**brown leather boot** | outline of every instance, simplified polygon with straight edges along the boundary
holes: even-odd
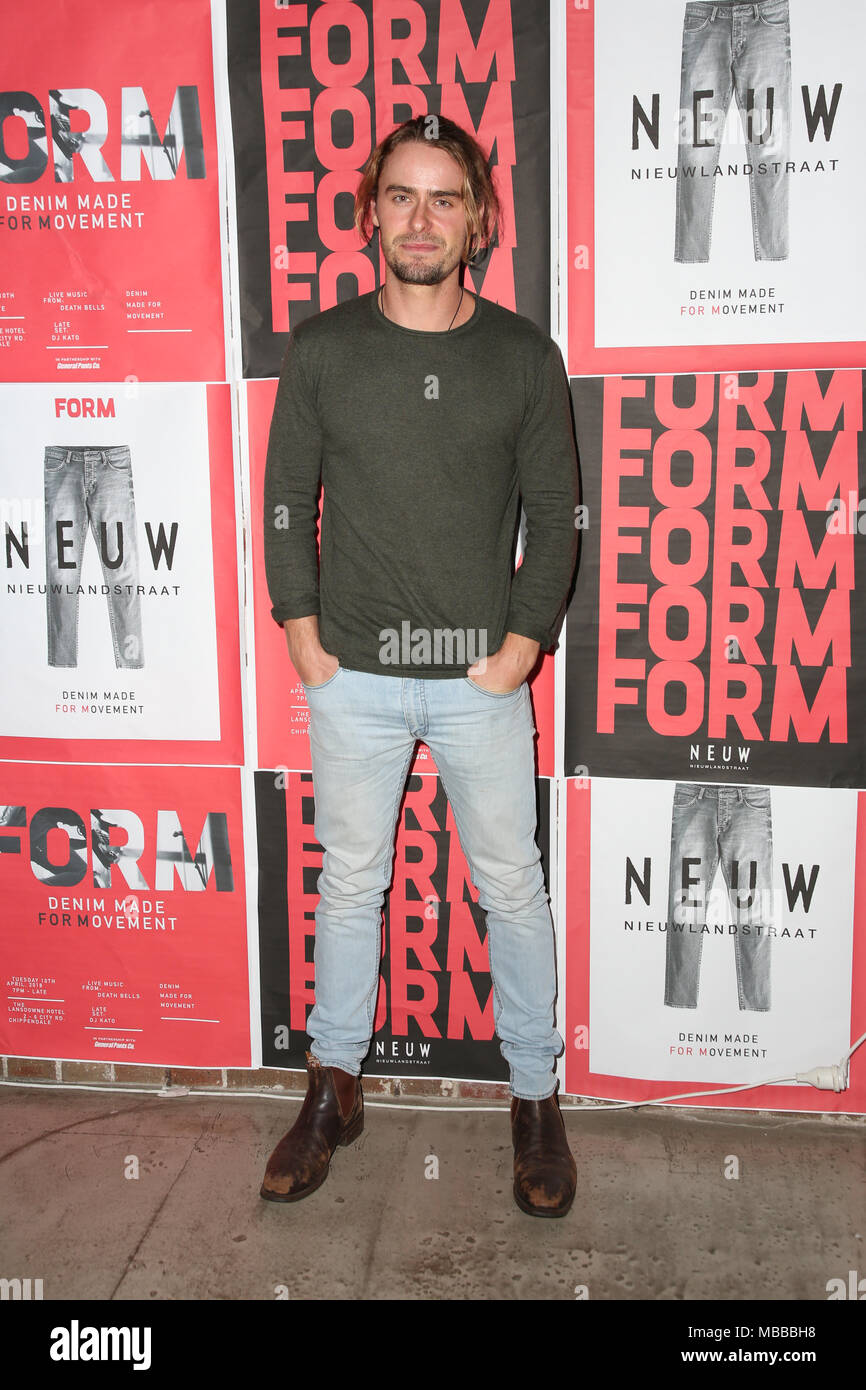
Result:
[[[541,1217],[560,1217],[566,1215],[573,1202],[576,1186],[576,1167],[567,1139],[557,1097],[555,1093],[546,1099],[537,1101],[512,1097],[511,1120],[514,1151],[514,1198],[519,1208],[528,1214]]]
[[[363,1097],[360,1078],[335,1067],[325,1067],[308,1051],[307,1056],[308,1090],[302,1108],[293,1127],[280,1141],[269,1158],[259,1196],[270,1201],[290,1202],[300,1200],[314,1192],[324,1181],[328,1173],[330,1160],[336,1147],[352,1143],[363,1131]]]

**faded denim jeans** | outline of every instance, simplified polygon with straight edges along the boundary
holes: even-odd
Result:
[[[82,448],[50,446],[45,449],[44,471],[48,666],[76,667],[78,663],[78,621],[82,563],[88,530],[92,531],[101,562],[116,668],[141,668],[144,664],[140,606],[137,537],[130,449],[126,446]]]
[[[468,678],[420,679],[365,673],[340,667],[323,685],[305,688],[309,706],[316,837],[325,850],[319,888],[314,951],[316,1002],[306,1024],[317,1060],[357,1075],[371,1042],[379,977],[383,898],[391,879],[398,810],[417,738],[430,747],[451,806],[463,851],[486,914],[495,1029],[509,1070],[512,1095],[541,1100],[555,1091],[554,1060],[564,1047],[554,1024],[556,981],[553,928],[536,839],[534,728],[528,684],[504,694],[487,693]]]
[[[739,1009],[767,1012],[770,1008],[770,961],[771,939],[766,929],[773,924],[773,854],[770,788],[762,786],[726,787],[717,785],[678,783],[675,788],[672,815],[668,921],[666,943],[665,1005],[693,1009],[697,1007],[707,902],[717,870],[721,866],[730,904],[729,935],[733,935]]]
[[[789,175],[785,165],[789,157],[791,112],[791,69],[788,0],[760,0],[756,3],[741,3],[737,0],[696,0],[686,5],[683,29],[676,211],[675,262],[702,263],[709,261],[715,185],[734,175],[715,176],[724,124],[734,91],[745,131],[754,251],[755,260],[783,260],[789,256],[788,227]]]

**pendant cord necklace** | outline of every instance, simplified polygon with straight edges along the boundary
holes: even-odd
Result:
[[[461,291],[457,306],[448,327],[445,331],[447,332],[451,330],[462,305],[465,289],[461,285]],[[379,291],[378,300],[380,311],[384,317],[388,317],[385,313],[383,305],[383,300],[384,284]]]

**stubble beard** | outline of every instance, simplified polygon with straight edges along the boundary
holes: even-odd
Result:
[[[439,262],[431,263],[423,258],[415,258],[401,259],[399,252],[400,248],[392,245],[385,257],[386,263],[397,279],[404,283],[411,284],[431,285],[441,283],[453,270],[455,265],[459,265],[459,253],[449,265],[448,257],[444,252]]]

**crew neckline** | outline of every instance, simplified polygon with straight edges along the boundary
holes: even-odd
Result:
[[[379,306],[378,299],[382,285],[370,293],[372,311],[376,319],[387,328],[416,338],[445,339],[453,339],[474,327],[481,315],[481,297],[468,289],[464,292],[475,300],[474,310],[470,318],[456,328],[445,330],[425,330],[409,328],[395,322],[387,317]]]

